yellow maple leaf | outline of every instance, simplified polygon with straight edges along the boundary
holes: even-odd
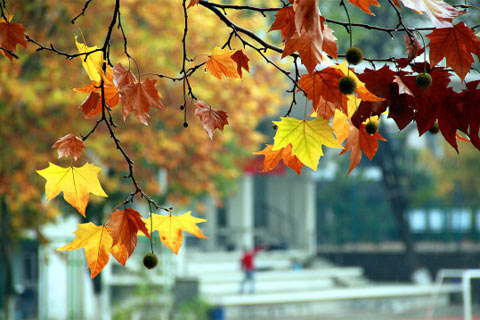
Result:
[[[278,127],[277,131],[274,138],[274,145],[272,150],[278,150],[285,147],[290,143],[292,144],[292,154],[296,156],[302,163],[316,171],[320,157],[323,156],[322,145],[333,148],[343,148],[333,135],[333,129],[329,126],[329,121],[322,118],[316,118],[310,121],[302,120],[291,118],[282,117],[280,121],[273,121]]]
[[[80,58],[82,62],[83,67],[87,73],[91,81],[101,82],[101,76],[102,72],[103,57],[103,53],[100,51],[98,51],[88,55],[85,60],[85,56],[81,56]],[[93,51],[99,48],[96,46],[88,47],[86,44],[78,42],[77,39],[79,37],[75,37],[75,42],[79,53],[85,53]]]
[[[367,89],[364,82],[363,82],[358,78],[354,72],[348,69],[348,65],[347,61],[346,61],[341,64],[332,66],[332,68],[338,69],[342,71],[346,77],[348,75],[354,79],[356,83],[356,92],[360,98],[364,101],[372,101],[370,102],[379,101],[384,101],[385,99],[379,97],[374,94]]]
[[[102,188],[98,179],[98,174],[101,169],[92,164],[88,163],[79,168],[73,166],[65,168],[49,163],[49,167],[42,170],[37,170],[37,173],[47,180],[45,187],[47,200],[53,199],[63,191],[64,199],[81,213],[85,218],[85,210],[89,200],[89,193],[99,196],[108,197]]]
[[[109,228],[104,226],[97,226],[90,222],[89,223],[79,224],[77,230],[73,233],[77,236],[72,242],[56,250],[62,251],[69,250],[74,250],[84,248],[88,266],[91,272],[91,278],[94,278],[108,263],[111,250],[113,244],[113,240],[110,234]]]
[[[151,227],[150,224],[150,218],[141,219],[145,222],[148,230],[153,229],[153,231],[158,230],[162,243],[170,249],[176,254],[177,254],[183,242],[183,231],[189,232],[199,238],[208,239],[197,226],[196,223],[206,222],[207,220],[191,216],[191,210],[181,216],[173,216],[172,214],[165,216],[151,213],[153,222]],[[139,232],[138,234],[142,235],[144,234]]]
[[[219,47],[215,47],[208,60],[206,63],[206,67],[207,71],[220,80],[222,79],[222,75],[232,78],[240,78],[234,61],[231,57],[235,52],[235,50],[223,49]]]

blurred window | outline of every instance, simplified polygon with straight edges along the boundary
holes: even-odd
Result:
[[[421,233],[419,232],[424,232],[426,229],[427,224],[426,223],[426,213],[424,210],[420,210],[416,209],[418,210],[412,210],[409,215],[410,229],[411,227],[412,232]]]
[[[471,214],[470,210],[466,209],[456,209],[452,210],[452,217],[451,224],[452,230],[457,231],[467,231],[472,228],[471,227]]]
[[[430,231],[435,232],[439,232],[443,230],[444,229],[445,221],[445,214],[442,210],[436,209],[431,209],[429,213],[429,227]]]

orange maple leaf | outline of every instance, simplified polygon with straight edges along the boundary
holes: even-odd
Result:
[[[312,107],[319,117],[320,116],[326,119],[330,119],[334,114],[336,108],[340,108],[345,109],[347,104],[347,97],[341,93],[338,87],[338,82],[343,76],[342,71],[328,66],[328,68],[312,73],[302,75],[302,76],[298,82],[299,87],[303,89],[307,95],[307,99],[312,100]]]
[[[223,132],[224,126],[228,124],[228,117],[227,113],[221,110],[216,110],[203,101],[199,100],[194,104],[195,108],[195,115],[199,117],[203,127],[213,142],[213,134],[216,128]]]
[[[56,250],[62,251],[67,250],[74,250],[84,248],[88,266],[91,272],[91,278],[93,278],[100,273],[103,268],[107,265],[113,242],[112,238],[109,231],[110,227],[98,226],[90,222],[83,224],[79,224],[77,230],[73,233],[77,236],[72,242]]]
[[[292,37],[296,30],[295,23],[295,14],[294,10],[292,6],[288,6],[278,10],[274,22],[269,30],[269,31],[276,30],[280,30],[282,38],[282,42],[286,42]]]
[[[334,30],[330,28],[326,25],[324,25],[323,34],[323,41],[322,50],[329,55],[335,59],[338,59],[337,53],[337,39],[333,34]],[[322,22],[325,18],[322,17]]]
[[[52,148],[57,148],[58,154],[58,158],[66,157],[71,156],[76,160],[80,157],[82,152],[85,147],[83,140],[73,134],[68,134],[61,138],[56,141]]]
[[[295,155],[292,155],[292,146],[293,145],[289,144],[285,147],[278,150],[272,151],[273,145],[267,145],[263,150],[258,152],[254,152],[254,154],[263,155],[265,156],[264,161],[264,167],[262,171],[263,172],[271,171],[273,169],[277,166],[280,160],[282,159],[284,164],[292,169],[300,176],[303,164]]]
[[[0,46],[9,50],[15,52],[17,44],[24,46],[23,47],[27,48],[27,42],[25,34],[25,27],[21,24],[14,23],[2,21],[0,24]],[[12,61],[13,57],[11,54],[4,50],[0,50],[1,53]]]
[[[232,56],[235,50],[223,49],[219,47],[215,47],[209,58],[206,63],[206,67],[207,71],[220,80],[222,79],[222,74],[226,77],[235,78],[239,78],[239,74],[236,69],[234,59],[233,61]]]
[[[81,92],[90,93],[90,95],[84,100],[80,106],[84,114],[85,118],[90,118],[98,114],[102,113],[102,104],[100,82],[93,81],[85,87],[81,88],[75,88],[74,91]],[[104,85],[105,103],[108,107],[112,108],[119,104],[119,93],[116,86],[114,82],[114,73],[111,67],[107,65],[107,75],[104,79]]]
[[[174,216],[170,213],[169,217],[151,213],[151,218],[153,222],[153,230],[159,231],[160,238],[163,244],[177,254],[183,242],[183,231],[189,232],[199,238],[208,239],[197,226],[198,223],[205,222],[207,220],[191,216],[191,211],[190,211],[180,216]],[[150,224],[150,218],[144,219],[143,220],[146,224]]]
[[[150,236],[145,224],[140,214],[134,209],[127,208],[124,210],[117,210],[111,214],[111,217],[108,224],[111,226],[110,232],[113,240],[112,254],[123,266],[134,251],[137,244],[137,234],[139,230],[149,237]]]
[[[123,116],[124,122],[132,111],[135,111],[135,115],[143,124],[148,125],[147,119],[149,118],[149,113],[150,105],[160,110],[166,110],[160,99],[161,97],[155,86],[157,80],[153,80],[148,78],[145,81],[132,83],[127,85],[122,89],[121,94]]]
[[[387,141],[377,132],[372,135],[368,134],[365,129],[365,124],[362,124],[361,128],[359,129],[352,125],[350,128],[350,133],[344,148],[339,155],[341,155],[351,150],[350,159],[350,166],[348,174],[360,163],[362,156],[362,151],[371,161],[378,150],[378,140]]]
[[[375,16],[375,14],[369,9],[370,5],[374,5],[375,6],[380,7],[380,5],[377,0],[348,0],[348,1],[361,9],[365,12],[371,15]],[[398,5],[398,1],[396,4]]]
[[[295,33],[285,44],[284,50],[282,54],[282,58],[290,55],[296,51],[299,53],[301,60],[302,64],[306,67],[309,73],[312,73],[318,64],[324,61],[328,61],[328,57],[322,52],[322,46],[315,42],[308,33],[302,31],[302,34]]]
[[[244,54],[242,50],[237,50],[231,57],[231,58],[237,65],[237,71],[241,79],[242,77],[242,68],[249,72],[249,66],[248,61],[249,63],[249,58]]]
[[[472,54],[476,54],[480,58],[480,42],[474,33],[463,21],[453,27],[449,28],[438,28],[426,36],[430,39],[429,48],[430,46],[430,52],[429,54],[431,66],[435,65],[445,57],[446,59],[447,66],[451,67],[463,82],[466,75],[470,70],[471,65],[474,61]]]

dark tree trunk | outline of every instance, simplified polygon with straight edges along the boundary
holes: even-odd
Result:
[[[390,142],[381,144],[375,157],[376,161],[382,170],[383,178],[383,183],[385,187],[385,191],[391,206],[397,226],[400,238],[404,245],[405,249],[405,264],[408,274],[412,275],[412,272],[420,267],[419,261],[415,251],[414,241],[411,234],[409,221],[407,216],[410,200],[408,194],[409,183],[408,182],[408,174],[405,172],[406,166],[399,163],[402,161],[406,151],[401,148],[398,144],[395,148],[395,141],[388,141]],[[382,134],[387,140],[391,140],[387,133],[383,130]]]
[[[5,284],[3,292],[4,302],[4,319],[9,320],[14,318],[15,309],[14,311],[16,294],[13,283],[13,276],[11,252],[11,240],[9,234],[9,220],[5,198],[3,195],[0,199],[1,238],[0,239],[0,255],[3,266],[2,282]]]

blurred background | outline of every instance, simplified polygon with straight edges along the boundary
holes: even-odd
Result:
[[[157,84],[167,111],[152,110],[148,128],[130,116],[124,124],[119,107],[113,108],[119,139],[137,163],[136,174],[148,193],[161,203],[174,206],[176,215],[188,210],[209,222],[199,225],[209,240],[187,237],[177,256],[156,241],[155,251],[161,257],[159,266],[151,272],[142,266],[142,256],[149,251],[149,242],[141,236],[136,251],[124,268],[112,258],[101,274],[91,281],[83,251],[61,252],[55,250],[72,240],[78,223],[92,221],[98,224],[132,189],[124,177],[127,168],[103,127],[87,141],[86,155],[73,165],[82,166],[87,160],[103,168],[100,179],[109,198],[91,199],[86,220],[60,198],[47,202],[44,195],[44,180],[34,172],[48,166],[48,161],[68,167],[70,160],[59,160],[51,145],[66,133],[86,134],[96,121],[85,118],[78,107],[87,95],[72,90],[90,83],[79,62],[29,47],[16,62],[0,59],[0,229],[0,319],[300,319],[463,319],[462,278],[472,275],[462,270],[479,268],[480,246],[480,159],[478,151],[465,142],[459,142],[460,156],[438,135],[427,133],[420,138],[414,125],[399,132],[395,124],[383,117],[379,131],[389,142],[381,142],[376,157],[370,162],[364,156],[359,166],[347,177],[349,156],[338,157],[338,150],[327,150],[316,172],[304,168],[301,176],[280,164],[273,172],[261,173],[264,158],[251,154],[273,140],[272,121],[285,114],[290,102],[290,83],[253,51],[245,50],[251,61],[251,72],[241,79],[220,81],[200,70],[191,80],[196,97],[229,114],[229,126],[211,142],[189,107],[188,114],[189,129],[183,129],[182,84],[160,79]],[[123,0],[122,21],[129,40],[129,49],[144,77],[154,72],[177,76],[180,69],[183,14],[180,1]],[[28,35],[45,45],[52,43],[62,51],[75,52],[74,35],[84,39],[89,46],[102,44],[113,6],[110,2],[92,2],[86,15],[73,26],[69,21],[83,9],[84,1],[17,1],[9,1],[9,13],[14,15],[13,21],[25,24]],[[191,58],[199,60],[228,38],[230,29],[220,27],[217,18],[200,6],[190,9],[187,49]],[[403,38],[354,28],[353,40],[369,58],[406,57]],[[228,18],[278,44],[281,40],[278,32],[266,33],[274,17],[231,11]],[[243,274],[239,263],[245,250],[262,246],[256,257],[255,292],[239,294]],[[384,8],[374,9],[376,16],[369,16],[347,3],[353,21],[395,27],[396,13],[385,3]],[[319,4],[325,17],[345,21],[345,13],[336,0]],[[121,34],[116,31],[112,41],[112,60],[127,65]],[[338,39],[339,53],[350,46],[345,28],[331,25]],[[402,10],[409,26],[430,25],[427,18]],[[233,1],[237,4],[278,7],[279,1]],[[472,280],[473,314],[478,314],[478,283]],[[480,17],[473,9],[465,19],[472,26]],[[140,201],[134,206],[146,217],[148,206]],[[271,58],[289,68],[289,64],[272,53]],[[479,72],[471,72],[466,81],[479,79]],[[454,77],[451,84],[460,91],[463,85]],[[305,101],[299,96],[300,115]]]

